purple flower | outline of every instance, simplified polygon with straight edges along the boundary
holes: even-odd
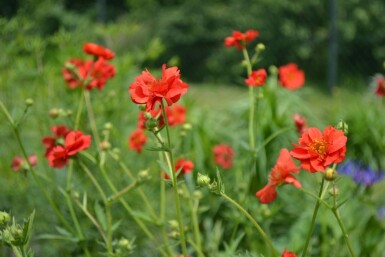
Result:
[[[354,161],[349,161],[344,163],[340,166],[338,170],[340,174],[345,175],[351,176],[352,178],[357,184],[362,185],[366,187],[369,187],[375,183],[376,183],[383,179],[384,175],[384,173],[382,172],[378,172],[374,170],[367,166],[365,166],[358,162]]]

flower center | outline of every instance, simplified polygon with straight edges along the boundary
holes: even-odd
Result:
[[[150,92],[154,93],[155,94],[165,94],[167,92],[168,88],[168,84],[161,80],[161,79],[157,79],[150,83],[149,83],[148,87]]]
[[[309,146],[311,151],[318,154],[319,156],[323,158],[327,150],[327,142],[325,140],[321,139],[315,139]]]

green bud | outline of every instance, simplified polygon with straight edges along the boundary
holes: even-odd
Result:
[[[263,51],[263,49],[264,51],[266,47],[265,46],[263,43],[258,43],[256,47],[256,51],[259,52]]]
[[[178,230],[179,228],[179,224],[177,220],[169,220],[168,222],[170,226],[171,230],[172,229]]]
[[[111,148],[111,144],[107,141],[105,140],[101,142],[99,146],[102,151],[105,151],[110,149]]]
[[[139,179],[142,180],[146,180],[150,178],[149,171],[148,169],[144,170],[143,170],[138,173]]]
[[[191,130],[192,129],[192,125],[190,123],[187,123],[183,124],[182,128],[185,130]]]
[[[346,136],[348,133],[348,124],[342,120],[336,125],[336,129],[343,131]]]
[[[193,193],[193,197],[198,200],[202,199],[203,196],[201,191],[195,190]]]
[[[5,225],[9,222],[11,217],[10,216],[8,213],[4,212],[1,212],[0,210],[0,225]]]
[[[339,188],[335,186],[334,186],[328,190],[328,193],[332,196],[338,196],[340,193]]]
[[[144,104],[140,104],[139,106],[139,110],[144,111],[146,110],[146,105]]]
[[[30,98],[29,98],[25,100],[25,103],[28,107],[33,106],[34,102],[34,100]]]
[[[112,129],[113,126],[112,123],[109,122],[104,124],[104,129],[108,130]]]
[[[279,71],[277,67],[272,65],[272,66],[269,67],[269,73],[272,75],[277,75]]]
[[[124,239],[120,239],[118,243],[119,247],[125,248],[130,244],[129,240],[122,238]]]
[[[59,116],[59,112],[58,109],[54,108],[52,108],[49,112],[49,116],[54,119],[58,117]]]
[[[336,176],[337,178],[337,173],[334,169],[330,168],[326,168],[325,173],[324,171],[324,176],[327,181],[331,181],[335,180]]]
[[[206,186],[209,185],[210,181],[210,177],[206,176],[208,175],[203,175],[200,173],[198,173],[197,181],[198,185],[204,187],[202,186]]]
[[[145,123],[145,125],[148,130],[152,130],[158,126],[158,121],[155,119],[151,117],[151,118],[148,119]]]

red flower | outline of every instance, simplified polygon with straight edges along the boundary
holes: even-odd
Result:
[[[375,94],[379,96],[385,97],[385,77],[381,75],[380,75],[375,78],[376,80],[376,85]]]
[[[228,37],[226,37],[224,42],[226,47],[230,47],[234,46],[238,48],[236,49],[242,50],[243,47],[246,46],[247,43],[250,42],[259,36],[259,32],[254,30],[249,30],[244,33],[243,33],[239,31],[234,31],[232,32],[232,36]]]
[[[298,69],[297,65],[293,63],[289,63],[289,64],[280,67],[279,70],[279,76],[280,84],[284,87],[290,90],[294,90],[299,88],[303,86],[305,79],[305,75],[303,71],[299,69]]]
[[[79,76],[78,71],[79,67],[83,66],[85,62],[83,60],[77,59],[71,59],[66,62],[66,64],[62,70],[62,74],[64,79],[70,88],[73,89],[77,87],[82,85],[82,81],[80,77]]]
[[[141,153],[143,147],[147,141],[147,138],[142,129],[138,128],[133,132],[132,133],[129,138],[129,145],[130,149],[137,151],[139,153]]]
[[[181,96],[187,92],[188,84],[184,83],[180,78],[180,72],[177,67],[166,68],[165,63],[162,67],[162,78],[158,79],[152,76],[152,74],[148,71],[143,71],[141,75],[136,77],[135,81],[129,87],[129,92],[131,96],[132,101],[137,104],[146,104],[146,111],[154,110],[157,103],[161,104],[163,97],[169,106],[175,103],[179,100]]]
[[[193,170],[194,166],[193,162],[189,160],[187,160],[183,158],[179,158],[176,163],[175,166],[175,172],[177,172],[180,170],[179,176],[181,174],[185,175],[189,173]],[[170,178],[167,173],[164,173],[164,178],[168,180]]]
[[[342,162],[345,156],[347,138],[342,131],[338,130],[331,126],[327,126],[322,133],[318,128],[310,128],[304,132],[299,140],[299,145],[293,144],[296,147],[290,152],[293,157],[301,161],[301,167],[306,170],[311,172],[324,171],[327,166],[333,164]]]
[[[43,138],[42,142],[43,144],[46,148],[45,156],[47,157],[48,156],[50,151],[59,143],[64,144],[64,139],[66,136],[70,131],[66,126],[62,125],[57,125],[59,126],[53,126],[51,129],[51,130],[54,134],[54,136],[47,136]],[[63,142],[58,142],[58,141],[62,141]]]
[[[114,52],[113,52],[109,49],[102,46],[98,45],[94,43],[85,43],[83,46],[83,51],[87,53],[95,56],[101,57],[107,60],[114,58]]]
[[[297,257],[297,255],[295,253],[288,251],[287,252],[285,248],[282,254],[282,257]]]
[[[267,77],[267,74],[265,69],[260,69],[256,71],[254,71],[253,70],[248,79],[245,79],[245,83],[250,86],[256,87],[261,86],[265,84],[265,81]]]
[[[295,114],[293,114],[292,117],[294,121],[298,133],[301,134],[305,131],[306,131],[308,127],[306,118],[305,118],[301,115],[297,113]]]
[[[183,106],[175,104],[171,107],[166,107],[166,112],[168,123],[171,127],[177,126],[182,124],[185,123],[186,117],[186,108]]]
[[[79,74],[83,80],[87,90],[90,90],[97,87],[100,91],[106,85],[107,80],[115,76],[115,70],[114,66],[109,63],[102,58],[99,58],[96,62],[90,61],[85,62],[82,66],[79,67]]]
[[[232,166],[233,158],[235,154],[234,151],[230,145],[224,144],[219,144],[215,146],[214,146],[213,150],[214,158],[214,162],[218,165],[224,169],[230,169]]]
[[[49,165],[56,168],[61,168],[67,164],[69,158],[74,155],[81,151],[86,149],[90,146],[91,142],[91,135],[85,135],[80,131],[72,131],[67,134],[65,138],[64,145],[57,145],[52,148],[47,157],[49,161]]]
[[[15,156],[13,160],[11,166],[11,167],[15,172],[19,172],[22,169],[28,169],[28,165],[22,157],[18,156]],[[35,155],[30,155],[28,158],[28,160],[30,164],[32,167],[36,166],[37,162],[37,156]]]
[[[260,202],[265,204],[270,203],[276,198],[277,194],[276,187],[285,184],[291,184],[297,188],[301,188],[302,187],[299,181],[295,177],[290,174],[295,173],[299,173],[300,168],[296,166],[290,155],[289,151],[286,149],[281,149],[280,154],[275,165],[272,170],[269,176],[269,181],[267,185],[256,193],[256,197],[259,198]]]

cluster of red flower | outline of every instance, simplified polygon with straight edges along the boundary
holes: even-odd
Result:
[[[66,126],[61,125],[59,126],[54,126],[50,129],[53,133],[53,136],[47,136],[43,138],[42,142],[46,148],[45,156],[47,157],[50,166],[57,168],[61,168],[65,166],[68,162],[69,158],[74,157],[77,153],[86,149],[90,146],[91,142],[91,135],[85,135],[80,131],[71,131]]]
[[[114,58],[114,53],[108,49],[93,43],[86,43],[83,48],[84,52],[94,56],[94,60],[89,60],[87,61],[73,58],[67,61],[65,66],[62,70],[63,77],[66,82],[71,89],[78,87],[83,87],[88,90],[90,90],[94,88],[103,89],[108,79],[112,78],[115,74],[115,70],[114,66],[107,61]]]

